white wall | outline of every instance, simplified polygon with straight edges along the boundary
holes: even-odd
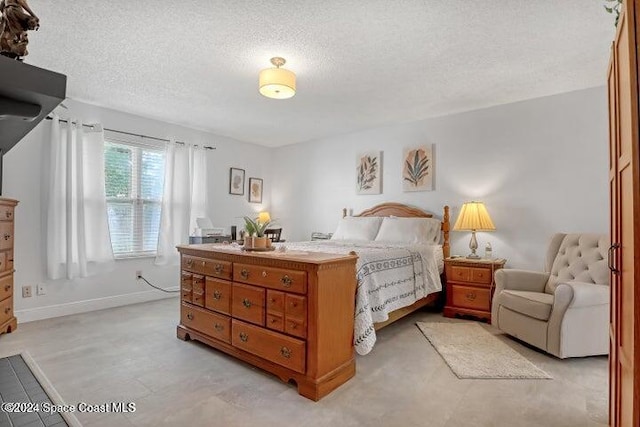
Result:
[[[158,267],[153,265],[153,259],[118,260],[114,271],[106,275],[70,281],[50,281],[46,280],[45,247],[45,221],[46,207],[42,204],[47,178],[40,172],[48,160],[49,121],[44,121],[4,156],[3,185],[3,196],[19,200],[15,223],[15,311],[20,322],[165,297],[167,295],[154,290],[135,280],[135,270],[142,270],[145,277],[155,284],[166,288],[178,286],[178,267]],[[68,114],[81,119],[86,123],[101,123],[107,128],[165,138],[171,137],[191,143],[215,146],[217,150],[207,152],[209,171],[209,200],[208,213],[214,225],[228,227],[242,224],[241,216],[270,208],[271,170],[271,150],[236,140],[78,102],[67,100]],[[238,167],[246,170],[245,196],[228,195],[229,167]],[[249,177],[264,178],[263,204],[248,204],[246,190]],[[34,285],[34,297],[22,299],[20,290],[23,285]],[[46,283],[47,295],[35,296],[35,285],[39,283]]]
[[[452,225],[463,202],[473,200],[484,201],[498,231],[478,234],[481,255],[487,240],[492,242],[494,256],[508,258],[508,267],[542,269],[547,242],[554,232],[608,232],[608,154],[607,149],[608,133],[606,87],[590,89],[400,125],[384,127],[276,149],[275,156],[280,167],[274,171],[272,194],[273,212],[283,226],[284,237],[289,240],[308,240],[312,231],[330,232],[335,230],[343,207],[351,208],[355,213],[382,202],[401,202],[429,210],[441,216],[441,206],[448,204],[451,208]],[[403,193],[401,185],[401,161],[403,147],[424,143],[434,144],[435,170],[434,192]],[[356,153],[365,150],[383,150],[383,194],[362,196],[355,193],[355,175]],[[467,255],[470,236],[469,232],[451,232],[452,254]]]

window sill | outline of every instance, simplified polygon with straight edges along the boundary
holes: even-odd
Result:
[[[126,260],[130,260],[147,259],[154,258],[157,256],[154,252],[153,254],[142,254],[120,255],[114,255],[114,257],[116,261]]]

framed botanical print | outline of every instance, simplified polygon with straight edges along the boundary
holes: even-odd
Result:
[[[238,195],[244,195],[245,175],[245,169],[234,168],[230,168],[229,193],[229,194]]]
[[[415,147],[405,148],[403,154],[402,178],[403,192],[429,191],[433,190],[433,177],[434,163],[432,145],[422,145]]]
[[[248,201],[251,203],[262,203],[263,185],[263,180],[259,178],[249,177]]]
[[[369,151],[367,152],[359,153],[356,158],[356,193],[359,195],[374,194],[381,194],[382,158],[382,151]]]

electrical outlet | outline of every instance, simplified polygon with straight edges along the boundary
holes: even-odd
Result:
[[[36,294],[40,296],[42,295],[46,295],[46,288],[45,284],[41,283],[39,283],[36,288]]]
[[[22,297],[24,298],[28,298],[32,296],[32,286],[28,285],[22,287]]]
[[[135,273],[135,276],[136,280],[137,280],[141,278],[142,278],[142,272],[141,270],[137,270]]]

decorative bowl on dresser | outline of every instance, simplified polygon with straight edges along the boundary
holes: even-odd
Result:
[[[13,266],[14,226],[14,213],[15,207],[18,203],[16,200],[0,198],[0,334],[13,332],[17,327],[17,321],[14,315],[13,308],[13,288],[14,290],[13,275],[14,271]]]
[[[506,262],[506,259],[471,259],[461,257],[457,258],[445,258],[446,289],[446,303],[443,313],[445,317],[470,316],[483,319],[490,323],[491,319],[491,302],[495,288],[494,283],[494,272],[503,267]]]
[[[248,253],[229,246],[191,245],[178,247],[181,257],[181,314],[177,332],[178,338],[185,340],[198,340],[228,354],[274,374],[285,382],[295,380],[299,394],[316,401],[323,397],[355,375],[355,363],[353,341],[356,280],[355,268],[357,256],[316,253]]]

